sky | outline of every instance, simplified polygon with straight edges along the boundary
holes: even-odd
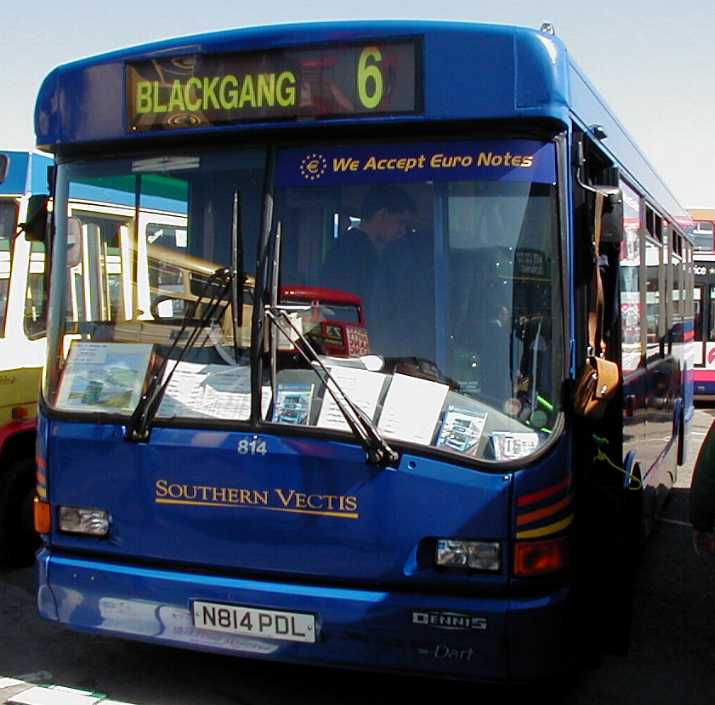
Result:
[[[565,44],[681,204],[685,207],[715,207],[715,40],[715,4],[710,0],[601,0],[594,2],[567,0],[455,0],[449,3],[421,0],[364,0],[348,3],[341,0],[303,0],[299,2],[222,0],[191,1],[129,0],[102,3],[95,0],[48,0],[44,3],[15,4],[0,24],[0,149],[31,149],[34,145],[33,118],[35,97],[43,79],[56,65],[98,53],[158,39],[243,26],[309,20],[352,19],[438,19],[509,24],[538,28],[543,21],[550,21]]]

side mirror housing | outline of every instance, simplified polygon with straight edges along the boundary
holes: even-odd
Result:
[[[617,190],[609,189],[609,193],[604,201],[604,211],[602,217],[602,241],[617,243],[623,241],[623,195],[620,189]]]
[[[26,240],[33,242],[45,242],[47,237],[48,215],[48,209],[49,197],[46,195],[31,195],[28,202],[27,215],[26,222],[19,226],[21,231],[25,233]]]
[[[589,186],[588,190],[603,197],[602,205],[601,222],[602,227],[601,236],[601,242],[620,243],[623,239],[623,195],[621,190],[612,186],[597,185],[593,186]],[[594,223],[598,214],[593,209]]]

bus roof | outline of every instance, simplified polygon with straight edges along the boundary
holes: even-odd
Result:
[[[693,208],[687,209],[694,220],[703,221],[715,221],[715,207],[697,207]]]
[[[48,194],[47,167],[52,164],[52,160],[47,156],[31,152],[0,150],[0,157],[7,158],[7,167],[4,177],[0,182],[0,195],[7,196],[21,196],[26,193],[43,194]]]
[[[486,120],[551,120],[570,128],[571,119],[584,129],[601,124],[607,135],[600,145],[620,164],[631,182],[642,189],[666,216],[686,227],[690,219],[602,98],[568,54],[562,42],[555,36],[531,29],[499,25],[428,21],[353,21],[249,27],[159,41],[80,60],[56,68],[45,78],[36,103],[35,126],[38,146],[49,151],[62,151],[62,147],[123,140],[134,143],[173,137],[263,130],[302,129],[317,125],[382,124]],[[340,45],[415,39],[421,48],[422,61],[416,60],[421,106],[410,114],[361,115],[253,121],[219,125],[181,126],[162,132],[132,130],[129,125],[127,102],[127,65],[150,61],[163,62],[176,57],[245,54],[334,45]]]

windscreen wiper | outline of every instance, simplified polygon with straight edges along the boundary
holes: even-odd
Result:
[[[162,362],[153,373],[149,382],[126,427],[125,440],[132,442],[146,442],[149,437],[152,423],[159,409],[161,401],[175,371],[187,352],[193,347],[208,323],[212,321],[227,295],[234,279],[232,272],[226,268],[220,268],[208,277],[192,309],[187,310],[181,327]],[[211,295],[199,318],[191,318],[192,314],[210,291]],[[179,352],[170,371],[166,373],[167,367],[172,355],[177,348]],[[190,325],[192,329],[179,348],[179,344]]]
[[[266,306],[265,315],[278,331],[288,339],[297,338],[296,349],[323,384],[334,400],[344,417],[353,434],[365,451],[368,463],[383,467],[395,463],[399,460],[399,454],[391,448],[367,414],[354,403],[335,380],[307,338],[300,329],[296,327],[284,310]]]
[[[238,362],[239,354],[239,331],[243,324],[243,292],[245,278],[243,274],[243,240],[241,236],[240,225],[239,196],[238,185],[234,191],[233,198],[231,235],[232,239],[231,295],[234,357]]]

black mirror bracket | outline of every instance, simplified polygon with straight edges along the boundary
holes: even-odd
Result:
[[[27,212],[27,217],[26,221],[18,226],[18,232],[24,232],[26,240],[32,242],[45,242],[47,238],[48,214],[48,210],[49,196],[37,194],[29,197]]]
[[[602,242],[620,242],[623,238],[622,224],[623,220],[623,192],[616,186],[597,184],[592,185],[586,183],[583,177],[583,168],[586,162],[583,150],[583,141],[578,142],[578,161],[576,171],[576,182],[583,189],[596,195],[602,195],[603,211],[599,216],[603,221]],[[595,250],[595,242],[592,240],[592,246]],[[595,257],[599,254],[595,252]]]

